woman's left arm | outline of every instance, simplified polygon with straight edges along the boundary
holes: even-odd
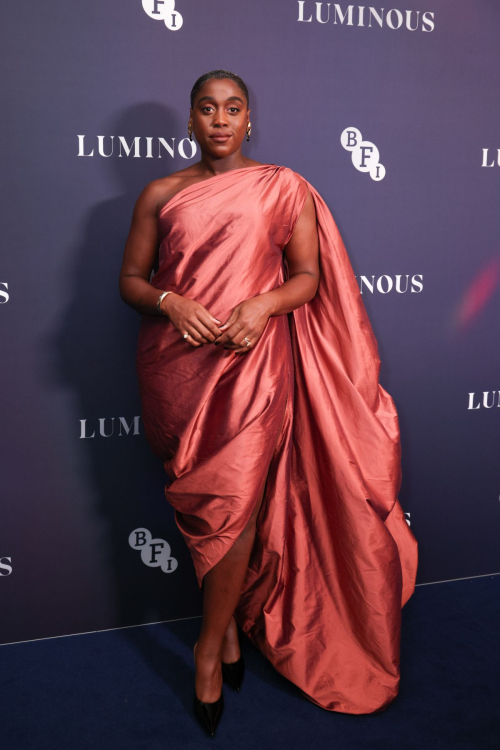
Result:
[[[296,222],[292,236],[284,249],[284,253],[287,260],[289,272],[289,278],[283,285],[278,288],[265,293],[257,297],[267,303],[270,316],[288,313],[309,301],[315,296],[319,282],[319,243],[314,202],[311,194],[308,189],[307,197],[300,215]]]
[[[227,321],[219,327],[222,334],[214,343],[230,348],[245,351],[244,340],[245,335],[255,344],[260,337],[269,318],[290,312],[311,300],[315,295],[318,287],[320,274],[319,263],[319,243],[314,202],[309,190],[300,216],[296,222],[292,236],[284,249],[284,253],[288,264],[288,279],[280,287],[248,299],[233,308]]]

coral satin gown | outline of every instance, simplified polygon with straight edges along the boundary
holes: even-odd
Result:
[[[259,341],[244,355],[212,345],[194,347],[187,343],[166,316],[143,316],[137,351],[137,368],[146,440],[162,459],[170,481],[165,492],[192,557],[200,588],[205,574],[225,555],[244,528],[266,483],[249,566],[235,617],[245,633],[280,673],[290,680],[312,701],[327,710],[355,714],[383,711],[399,692],[401,609],[414,591],[417,566],[417,544],[397,498],[401,483],[401,453],[398,415],[392,398],[379,383],[380,362],[377,345],[348,256],[334,220],[322,197],[302,176],[287,167],[265,164],[231,170],[182,189],[160,210],[158,222],[160,240],[158,269],[151,284],[197,300],[223,323],[237,303],[278,287],[288,278],[284,250],[310,190],[316,207],[321,275],[316,297],[291,313],[270,317]]]

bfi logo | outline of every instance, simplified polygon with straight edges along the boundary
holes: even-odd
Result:
[[[374,181],[380,181],[385,177],[386,171],[384,165],[380,163],[380,156],[378,148],[374,143],[364,140],[360,131],[356,128],[352,127],[347,127],[342,133],[340,138],[343,148],[350,152],[353,165],[358,171],[368,173]]]
[[[142,562],[149,567],[160,567],[164,573],[172,573],[178,568],[178,560],[171,555],[171,548],[167,541],[160,538],[152,538],[151,532],[145,528],[138,528],[129,534],[129,544],[135,551],[140,551]]]
[[[154,20],[158,20],[163,21],[168,30],[178,31],[183,25],[183,18],[181,14],[175,10],[175,0],[142,0],[142,5],[143,9],[148,16]]]

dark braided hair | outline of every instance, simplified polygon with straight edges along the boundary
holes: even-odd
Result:
[[[194,100],[196,95],[201,88],[208,80],[213,78],[220,79],[229,79],[235,82],[245,95],[247,102],[247,109],[249,106],[249,95],[247,87],[243,80],[235,74],[226,70],[213,70],[203,75],[197,79],[191,91],[190,97],[191,107],[193,107]]]

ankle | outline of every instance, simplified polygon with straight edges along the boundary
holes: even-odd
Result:
[[[204,644],[201,639],[197,642],[195,650],[195,659],[198,658],[202,659],[206,661],[212,661],[215,663],[220,662],[222,650],[222,644],[209,644],[211,643]]]

